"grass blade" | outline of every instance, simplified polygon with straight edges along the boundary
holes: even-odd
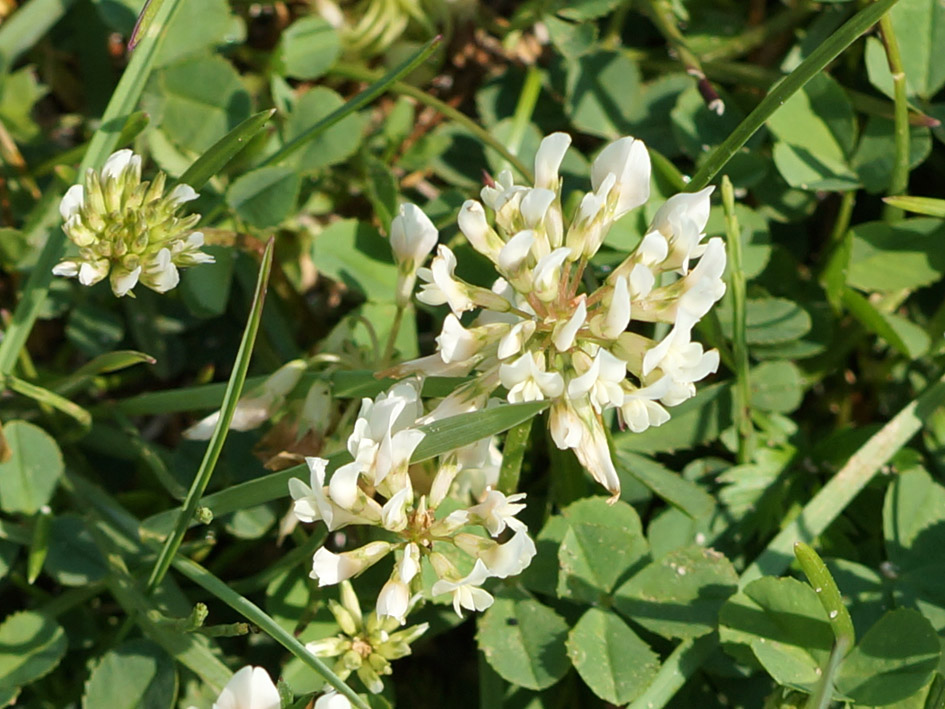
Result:
[[[430,57],[438,47],[441,40],[439,36],[428,42],[411,57],[393,69],[373,84],[335,111],[286,144],[263,162],[262,165],[272,165],[281,162],[301,148],[310,140],[317,136],[348,115],[366,105],[385,92],[397,81],[410,73]]]
[[[411,462],[423,461],[504,431],[536,416],[548,406],[547,400],[520,404],[506,405],[483,411],[462,414],[421,427],[427,434],[415,451]],[[216,516],[287,497],[289,480],[293,478],[307,479],[309,475],[308,466],[303,464],[230,487],[208,496],[200,504]],[[193,514],[180,517],[180,507],[151,516],[142,522],[141,535],[161,538],[170,533],[175,520],[184,519],[190,524]],[[347,450],[328,456],[328,471],[332,471],[351,459]]]
[[[101,125],[93,136],[78,173],[83,176],[87,170],[101,165],[117,143],[128,115],[132,113],[145,86],[164,36],[164,30],[183,0],[166,0],[156,14],[150,34],[142,39],[111,97],[102,119]],[[65,233],[53,228],[31,272],[0,346],[0,374],[11,373],[48,293],[50,283],[53,277],[52,268],[60,259],[64,251],[66,240]],[[58,219],[58,202],[54,199],[49,202],[46,215],[40,220],[41,224],[55,224]]]
[[[888,204],[906,211],[934,217],[945,218],[945,200],[925,197],[907,196],[891,196],[883,199]]]
[[[245,380],[261,318],[274,249],[274,240],[270,239],[262,258],[254,299],[222,404],[220,416],[200,466],[182,508],[177,514],[177,520],[173,531],[166,541],[158,556],[147,583],[147,592],[152,592],[164,577],[191,521],[212,474],[224,444]]]
[[[224,582],[195,562],[182,558],[178,558],[173,561],[176,570],[232,608],[269,635],[294,655],[324,678],[326,682],[350,700],[353,706],[365,709],[370,709],[353,690],[332,672],[328,666],[305,648],[303,644],[293,635],[284,629],[258,606],[233,590]]]
[[[242,122],[218,141],[199,157],[180,177],[179,182],[188,185],[198,190],[213,176],[229,163],[246,145],[248,141],[258,133],[275,113],[276,109],[269,109],[253,115]]]
[[[768,119],[793,95],[822,70],[861,35],[880,19],[899,0],[878,0],[856,14],[821,44],[792,72],[774,87],[757,106],[713,152],[694,175],[689,185],[689,190],[695,192],[705,187]]]

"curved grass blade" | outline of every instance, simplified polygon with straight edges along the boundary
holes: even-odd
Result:
[[[945,200],[933,198],[901,195],[886,197],[883,201],[892,206],[910,212],[934,217],[945,218]]]
[[[242,122],[218,141],[205,152],[181,175],[179,182],[190,186],[198,190],[214,175],[218,173],[234,157],[245,147],[248,141],[260,131],[274,114],[277,109],[269,109],[253,115]]]
[[[757,106],[713,152],[694,175],[688,187],[694,192],[704,188],[767,120],[793,95],[822,70],[861,35],[880,19],[899,0],[878,0],[856,14],[821,44],[792,72],[774,87]]]
[[[101,125],[95,133],[78,171],[79,175],[84,175],[87,169],[101,165],[115,146],[129,114],[133,112],[150,74],[165,33],[165,29],[183,0],[165,0],[157,12],[148,35],[142,38],[109,102],[102,119]],[[48,293],[50,283],[53,277],[52,269],[64,252],[66,237],[60,229],[52,229],[28,279],[0,346],[0,374],[11,373]],[[54,199],[48,203],[47,214],[38,221],[42,224],[54,224],[57,218],[58,202]]]
[[[195,562],[184,558],[176,558],[173,563],[176,570],[228,605],[268,634],[299,659],[318,673],[334,688],[349,699],[353,706],[365,709],[370,709],[353,690],[332,672],[330,668],[317,657],[307,650],[303,644],[293,635],[285,630],[258,606],[233,590],[224,582]]]
[[[505,405],[482,411],[460,414],[419,428],[427,433],[414,453],[411,462],[420,462],[507,430],[528,420],[542,412],[550,404],[546,400],[519,404]],[[216,516],[286,497],[288,493],[288,481],[293,478],[308,479],[309,473],[308,466],[303,464],[228,488],[208,496],[199,502]],[[176,520],[184,519],[190,525],[193,515],[180,516],[180,508],[175,508],[152,516],[141,523],[141,536],[162,538],[170,533]],[[346,450],[328,456],[328,471],[332,471],[352,458]]]
[[[0,382],[4,386],[15,392],[32,399],[39,403],[60,411],[75,419],[84,429],[91,426],[92,418],[88,411],[78,405],[58,394],[39,386],[13,376],[0,377]]]
[[[832,575],[821,558],[811,546],[802,542],[797,542],[794,546],[794,553],[806,577],[817,594],[818,599],[826,612],[838,644],[843,643],[847,649],[852,648],[855,644],[855,632],[851,616],[843,601],[840,591]]]
[[[393,83],[409,74],[431,56],[440,44],[441,38],[437,36],[426,44],[411,57],[393,69],[377,81],[338,109],[286,144],[263,162],[261,166],[278,164],[301,148],[310,140],[317,136],[348,115],[366,105],[388,90]]]
[[[257,333],[259,328],[274,251],[274,239],[270,239],[263,255],[252,306],[223,400],[219,419],[209,442],[203,459],[186,498],[183,506],[177,514],[177,519],[172,533],[168,536],[151,572],[147,585],[147,592],[151,592],[160,584],[168,569],[199,504],[223,447],[245,380]]]

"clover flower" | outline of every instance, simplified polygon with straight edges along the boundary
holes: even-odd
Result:
[[[483,402],[501,384],[510,403],[551,400],[549,429],[556,446],[573,450],[584,468],[617,498],[621,488],[609,448],[603,414],[614,408],[621,423],[636,433],[668,421],[667,409],[695,395],[695,383],[718,369],[719,353],[691,340],[692,328],[724,294],[725,247],[719,237],[703,242],[712,188],[671,197],[658,211],[640,243],[593,293],[582,292],[583,274],[615,220],[649,200],[651,167],[644,142],[626,136],[604,147],[591,166],[591,191],[582,197],[570,222],[563,215],[558,169],[572,139],[558,132],[543,139],[535,158],[535,184],[531,187],[515,184],[510,171],[503,171],[481,191],[482,202],[467,200],[458,213],[458,227],[472,246],[492,262],[499,277],[490,290],[476,287],[455,276],[456,256],[446,245],[440,245],[430,265],[417,271],[422,284],[417,299],[431,305],[448,305],[451,311],[437,340],[437,354],[402,364],[385,373],[399,377],[407,374],[461,376],[478,374],[440,404],[450,410],[473,401]],[[659,342],[649,337],[653,323],[669,323],[670,331]],[[460,318],[468,311],[479,311],[465,326]]]
[[[369,691],[376,694],[384,690],[382,677],[392,673],[390,662],[411,654],[410,645],[428,629],[428,623],[422,623],[396,632],[399,622],[396,618],[384,618],[372,612],[365,619],[351,584],[346,581],[341,583],[340,590],[341,603],[330,599],[328,606],[342,632],[338,635],[307,643],[306,648],[318,657],[338,658],[332,670],[343,680],[347,679],[353,671]],[[332,706],[331,701],[325,699],[324,706]],[[340,694],[336,701],[341,705]]]
[[[133,295],[132,289],[139,283],[160,293],[173,289],[179,282],[179,268],[212,262],[214,257],[201,251],[203,234],[192,229],[200,219],[200,215],[176,216],[182,205],[199,197],[193,188],[181,183],[165,195],[165,176],[162,171],[150,182],[141,180],[141,157],[126,149],[111,154],[100,171],[87,170],[84,183],[73,185],[65,194],[60,204],[64,232],[78,248],[78,255],[62,261],[52,269],[55,275],[77,278],[82,285],[93,285],[108,276],[115,296]]]
[[[336,470],[326,485],[327,459],[309,457],[310,485],[294,478],[288,482],[295,516],[301,523],[324,522],[331,532],[356,523],[385,529],[385,540],[370,541],[358,548],[337,553],[323,547],[314,552],[311,575],[322,586],[344,583],[392,554],[395,560],[391,574],[379,593],[374,615],[404,625],[408,612],[421,596],[449,596],[460,615],[463,609],[482,610],[492,604],[492,596],[480,586],[489,578],[505,578],[522,572],[537,552],[524,524],[515,518],[524,507],[524,492],[508,496],[489,487],[477,503],[445,513],[437,512],[458,476],[467,469],[480,473],[496,466],[495,449],[490,438],[484,444],[460,448],[440,457],[427,494],[416,491],[408,466],[411,457],[426,434],[415,426],[424,419],[417,380],[404,380],[373,400],[364,399],[347,446],[354,460]],[[424,590],[422,567],[430,567],[438,579]],[[511,536],[500,542],[505,530],[511,530]],[[460,569],[472,567],[472,573]]]

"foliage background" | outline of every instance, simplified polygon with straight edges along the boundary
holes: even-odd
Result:
[[[88,147],[126,127],[123,139],[175,178],[232,129],[267,108],[276,112],[201,189],[200,211],[217,264],[188,271],[175,294],[116,300],[106,288],[53,280],[23,352],[4,355],[3,434],[11,457],[0,468],[0,699],[32,707],[105,706],[121,694],[147,706],[207,706],[230,669],[249,662],[280,672],[298,696],[318,688],[317,676],[264,633],[213,638],[166,625],[206,601],[214,626],[245,619],[177,568],[153,599],[141,592],[155,554],[137,538],[138,524],[179,504],[199,467],[206,445],[181,439],[181,430],[219,404],[247,320],[264,243],[274,235],[276,256],[247,386],[303,353],[342,353],[345,366],[333,375],[333,426],[297,441],[290,416],[262,430],[229,434],[207,492],[220,492],[316,454],[338,450],[346,402],[381,390],[372,377],[393,318],[396,272],[383,236],[401,200],[421,204],[459,255],[461,276],[487,285],[487,264],[456,236],[455,209],[491,174],[518,161],[530,165],[542,134],[567,130],[576,144],[562,167],[565,197],[586,183],[591,157],[606,141],[628,133],[647,142],[654,164],[654,199],[615,225],[596,261],[604,269],[636,244],[661,200],[720,167],[734,185],[745,299],[733,287],[698,336],[723,353],[723,369],[659,429],[613,435],[626,503],[604,510],[579,466],[532,427],[520,476],[540,554],[525,576],[503,586],[493,611],[460,625],[447,609],[431,605],[421,614],[433,627],[398,664],[383,697],[402,706],[562,706],[639,703],[754,707],[796,701],[777,686],[806,687],[737,632],[765,635],[732,619],[743,593],[722,610],[723,640],[733,655],[716,652],[720,609],[738,581],[786,572],[794,538],[811,541],[828,560],[861,635],[891,608],[917,609],[924,621],[897,619],[916,665],[891,675],[893,686],[911,671],[925,680],[895,699],[904,707],[933,706],[942,677],[932,658],[945,628],[943,569],[945,415],[940,410],[945,297],[942,214],[912,217],[881,199],[888,194],[941,195],[943,182],[945,11],[938,0],[898,0],[887,19],[886,38],[897,37],[904,81],[894,82],[882,39],[874,27],[786,99],[758,109],[765,95],[843,32],[843,24],[871,3],[643,1],[350,3],[340,6],[353,33],[336,32],[309,2],[182,1],[142,79],[140,102],[100,124],[130,57],[125,49],[141,4],[132,0],[32,0],[1,3],[0,46],[0,298],[6,323],[30,286],[43,243],[60,237],[54,209]],[[306,556],[322,541],[299,529],[282,541],[278,532],[287,502],[272,495],[260,504],[236,505],[189,535],[182,550],[304,642],[336,630],[308,576]],[[438,31],[444,40],[421,66],[313,137],[308,130],[421,48]],[[402,359],[431,351],[443,312],[423,306],[410,311],[395,343]],[[817,669],[825,662],[799,638],[777,638],[805,654],[799,664]],[[390,42],[369,23],[373,6],[389,7]],[[706,568],[677,591],[662,570]],[[707,233],[726,234],[724,210],[716,200]],[[74,409],[6,378],[10,375],[71,400]],[[741,311],[750,366],[739,359]],[[749,137],[737,131],[755,118],[764,126]],[[604,541],[586,558],[582,535]],[[856,706],[891,703],[867,692]],[[725,105],[721,116],[708,107],[714,93]],[[772,598],[804,594],[781,585]]]

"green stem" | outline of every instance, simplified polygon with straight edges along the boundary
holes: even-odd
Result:
[[[397,305],[393,322],[390,329],[384,351],[380,363],[380,367],[381,371],[390,365],[394,352],[397,336],[401,327],[406,306],[401,305]]]
[[[11,375],[5,376],[0,375],[0,386],[6,387],[15,392],[32,399],[39,403],[60,411],[70,416],[85,428],[91,427],[92,418],[88,411],[69,400],[49,390]]]
[[[822,670],[822,674],[814,690],[808,699],[804,709],[829,709],[833,699],[834,679],[841,662],[850,647],[845,640],[836,642],[829,657],[826,665]]]
[[[890,180],[888,194],[892,196],[903,194],[907,191],[909,171],[910,149],[910,133],[908,111],[908,101],[906,93],[906,80],[899,45],[890,17],[887,13],[880,20],[881,33],[886,52],[888,64],[893,78],[895,112],[894,125],[895,147],[895,161]],[[904,213],[901,209],[887,203],[884,209],[884,219],[888,221],[901,219]]]
[[[856,190],[850,190],[843,193],[835,222],[831,231],[824,261],[824,265],[819,276],[819,281],[824,288],[828,301],[838,315],[842,310],[842,301],[846,283],[846,276],[852,245],[852,236],[848,232],[856,197]]]
[[[738,460],[743,465],[751,460],[754,446],[754,428],[751,420],[750,367],[746,330],[746,283],[743,269],[741,237],[741,232],[735,212],[734,191],[727,175],[722,178],[721,191],[725,216],[729,257],[729,282],[733,304],[733,340],[732,345],[736,376],[736,420],[739,433]]]
[[[245,380],[261,318],[268,279],[273,257],[274,239],[269,240],[261,262],[254,300],[223,400],[218,421],[209,442],[203,459],[178,516],[173,530],[166,540],[158,556],[147,583],[147,593],[153,592],[162,581],[174,557],[193,518],[222,450]]]
[[[144,88],[166,33],[166,27],[183,0],[166,0],[158,10],[147,36],[143,37],[120,80],[103,115],[100,127],[93,136],[78,171],[80,178],[87,170],[100,166],[117,143],[127,115],[133,111]],[[0,346],[0,374],[10,374],[45,301],[53,275],[52,268],[60,259],[65,249],[66,239],[62,229],[50,229],[59,220],[57,201],[52,200],[36,228],[52,230],[31,272]]]
[[[694,192],[705,187],[768,119],[792,96],[821,71],[864,32],[881,18],[899,0],[879,0],[857,13],[808,56],[796,69],[773,88],[750,114],[742,121],[721,145],[716,148],[693,177],[688,189]]]
[[[324,678],[329,685],[348,698],[354,706],[364,709],[370,709],[353,690],[333,673],[330,668],[314,655],[293,635],[284,629],[255,604],[233,590],[224,582],[195,562],[179,557],[172,562],[176,570],[232,608],[268,634],[294,655]]]
[[[536,65],[531,65],[527,71],[525,79],[512,119],[512,128],[507,144],[508,152],[518,156],[522,141],[533,114],[541,89],[542,72]]]
[[[524,456],[527,450],[534,418],[522,422],[508,431],[503,449],[503,457],[497,485],[499,490],[507,495],[517,492]]]
[[[530,169],[508,150],[504,144],[470,118],[446,103],[428,94],[421,89],[396,80],[389,86],[394,92],[414,98],[419,102],[434,109],[449,119],[461,125],[477,137],[485,145],[494,150],[507,161],[529,182],[533,182],[534,178]],[[363,81],[373,81],[377,79],[377,73],[365,68],[340,63],[331,68],[330,73],[347,78]]]
[[[724,110],[724,104],[719,96],[707,78],[700,59],[691,50],[685,37],[679,29],[674,11],[670,4],[667,0],[648,0],[649,10],[649,15],[660,32],[672,48],[689,75],[694,77],[697,81],[698,88],[709,109],[714,111],[720,115]]]

